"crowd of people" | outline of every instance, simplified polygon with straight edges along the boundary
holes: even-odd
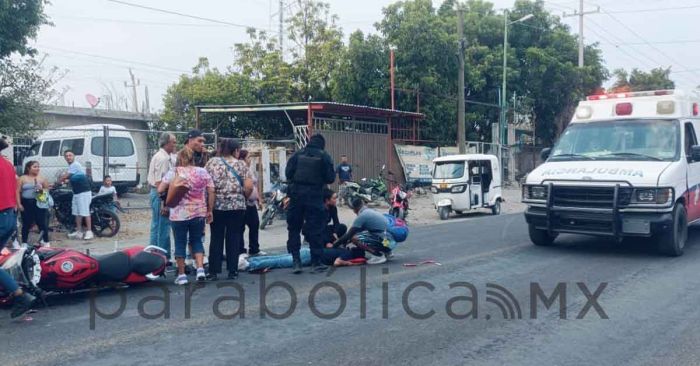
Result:
[[[222,275],[225,261],[228,279],[237,279],[239,256],[246,253],[251,258],[268,254],[260,251],[259,234],[259,212],[263,205],[251,156],[235,139],[220,138],[216,153],[210,156],[205,149],[205,139],[201,131],[193,130],[188,133],[183,148],[176,153],[176,140],[174,135],[165,132],[160,139],[160,149],[150,161],[148,180],[151,190],[152,215],[150,244],[162,247],[170,260],[175,259],[177,274],[175,283],[179,285],[187,284],[189,280],[185,270],[186,258],[192,257],[197,281],[216,281]],[[348,265],[361,263],[367,254],[371,256],[367,263],[383,263],[390,257],[392,237],[386,232],[386,222],[381,213],[366,207],[360,198],[350,203],[358,217],[350,228],[340,222],[336,205],[338,195],[327,187],[333,182],[351,180],[352,168],[344,156],[338,167],[334,167],[333,160],[325,151],[325,140],[320,134],[310,137],[308,145],[294,154],[288,161],[285,173],[289,184],[288,193],[290,200],[287,209],[288,238],[287,249],[294,274],[303,272],[301,256],[302,234],[310,249],[310,266],[313,273],[326,271],[328,265]],[[211,226],[208,253],[208,272],[204,269],[205,225]],[[244,235],[247,226],[248,232],[248,249],[245,244]],[[174,237],[174,256],[171,246],[170,231]]]
[[[237,279],[240,254],[247,254],[249,260],[263,256],[269,260],[276,258],[260,250],[258,212],[264,205],[251,155],[235,139],[220,138],[215,155],[207,153],[203,132],[193,129],[187,134],[184,146],[178,151],[176,135],[164,132],[159,139],[159,150],[150,161],[147,180],[150,190],[151,219],[149,244],[162,248],[177,273],[175,283],[182,286],[189,282],[185,266],[187,257],[193,259],[196,281],[216,281],[222,273],[225,261],[228,280]],[[285,173],[289,184],[288,190],[287,223],[288,234],[286,259],[290,259],[293,274],[303,273],[301,256],[302,236],[309,247],[311,273],[325,272],[329,265],[340,266],[383,263],[389,258],[395,243],[387,230],[387,224],[382,214],[365,206],[361,199],[352,200],[351,206],[357,217],[350,228],[340,222],[337,207],[337,194],[328,187],[337,180],[341,183],[352,179],[352,166],[344,155],[336,168],[326,150],[323,135],[318,134],[311,137],[307,146],[295,153],[288,161]],[[39,245],[50,246],[46,197],[49,183],[40,173],[40,162],[28,161],[20,178],[16,176],[11,162],[3,157],[0,161],[0,243],[7,243],[16,231],[16,215],[20,213],[22,221],[21,241],[27,243],[30,228],[36,225],[42,234]],[[69,234],[70,238],[89,240],[93,238],[90,219],[91,181],[71,150],[63,152],[69,169],[58,181],[69,182],[73,192],[72,213],[75,218],[75,230]],[[0,286],[15,297],[12,317],[21,316],[29,310],[34,298],[23,291],[7,273],[0,268]],[[98,194],[116,194],[110,178],[106,176]],[[204,265],[206,225],[210,226],[207,272]],[[0,150],[7,148],[9,143],[4,137],[0,142]],[[245,246],[244,234],[247,227],[249,247]]]

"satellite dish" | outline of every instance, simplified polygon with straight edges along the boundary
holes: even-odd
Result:
[[[100,103],[100,99],[91,94],[86,94],[86,99],[89,104],[92,108],[94,108]]]

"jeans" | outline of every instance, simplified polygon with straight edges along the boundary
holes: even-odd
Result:
[[[12,236],[16,231],[17,222],[16,213],[14,207],[0,212],[0,247],[4,247]],[[0,285],[7,294],[13,293],[18,290],[18,285],[14,280],[4,269],[0,268]]]
[[[44,209],[38,208],[36,199],[28,199],[22,198],[21,201],[24,210],[21,214],[22,223],[21,234],[22,243],[29,243],[29,232],[31,227],[35,224],[37,225],[42,235],[41,239],[45,242],[49,242],[48,225],[48,210]]]
[[[249,271],[254,271],[269,268],[267,269],[282,268],[291,268],[293,265],[293,259],[291,254],[281,254],[280,255],[276,255],[253,257],[249,257],[248,260],[249,265],[247,269]],[[307,265],[311,262],[309,249],[305,248],[302,248],[299,253],[302,265]]]
[[[213,221],[211,224],[211,237],[209,251],[209,272],[212,274],[219,274],[222,270],[222,260],[225,244],[227,268],[230,274],[238,271],[238,259],[243,247],[243,232],[245,225],[245,210],[231,210],[227,211],[217,210],[213,210]]]
[[[204,253],[202,238],[205,225],[205,218],[201,217],[196,217],[189,220],[181,221],[172,221],[171,224],[175,239],[175,258],[185,258],[188,241],[192,246],[192,254],[200,253]]]
[[[311,256],[311,264],[320,264],[323,247],[323,232],[326,226],[325,214],[322,197],[319,193],[307,192],[292,194],[287,214],[288,233],[287,250],[292,256],[297,257],[301,246],[301,232],[306,222],[307,240],[310,244]]]
[[[151,187],[150,194],[150,201],[152,212],[152,218],[150,232],[150,240],[149,245],[157,246],[167,251],[166,258],[171,259],[171,250],[170,229],[171,223],[168,217],[162,216],[160,212],[162,201],[159,196],[156,188]]]
[[[16,231],[17,227],[17,216],[16,212],[14,208],[10,208],[2,211],[0,211],[0,248],[5,246]]]
[[[260,222],[258,214],[257,206],[247,206],[245,214],[245,225],[242,230],[245,231],[245,226],[247,226],[249,231],[248,253],[252,255],[260,252],[259,237],[259,230]],[[244,240],[242,241],[243,248],[242,253],[246,253]]]
[[[11,294],[18,290],[18,285],[16,282],[4,269],[0,268],[0,286],[5,294]]]

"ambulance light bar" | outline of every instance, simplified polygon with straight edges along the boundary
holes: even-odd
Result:
[[[630,92],[620,93],[611,93],[607,94],[587,96],[588,101],[602,100],[620,98],[644,97],[653,96],[674,95],[674,90],[658,90],[656,91]]]

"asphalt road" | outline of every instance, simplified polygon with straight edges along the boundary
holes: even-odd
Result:
[[[690,243],[683,258],[658,257],[648,244],[637,242],[616,243],[578,236],[559,237],[556,247],[542,248],[529,244],[522,214],[480,218],[414,229],[409,240],[397,250],[395,260],[384,266],[339,269],[328,275],[290,275],[287,270],[275,270],[264,276],[265,286],[283,280],[297,296],[297,306],[282,320],[270,316],[260,304],[261,275],[244,274],[237,282],[245,297],[244,318],[222,319],[221,313],[233,313],[240,303],[225,297],[242,294],[234,288],[217,288],[212,282],[191,294],[189,319],[184,319],[187,306],[185,291],[168,283],[170,319],[146,319],[139,314],[139,302],[150,296],[164,296],[161,288],[153,285],[125,290],[123,300],[118,291],[103,291],[95,296],[95,306],[104,313],[115,312],[123,303],[124,313],[112,320],[97,317],[91,330],[89,295],[52,297],[51,306],[32,315],[33,321],[9,322],[6,311],[0,314],[0,359],[3,365],[156,365],[174,363],[184,365],[395,365],[700,365],[700,275],[700,228],[691,228]],[[278,287],[267,293],[267,308],[280,315],[290,308],[290,293]],[[150,315],[163,309],[162,301],[147,301],[144,308]],[[337,287],[311,291],[323,281],[331,281]],[[418,263],[431,258],[440,263],[406,267],[404,263]],[[552,295],[557,288],[561,297],[555,296],[548,310],[543,298]],[[345,294],[346,306],[340,311],[339,291]],[[402,306],[402,296],[412,288],[406,300],[409,312]],[[315,293],[313,307],[309,306],[309,293]],[[459,315],[471,312],[474,316],[459,320]],[[321,318],[337,311],[333,319]],[[212,311],[219,304],[221,312]]]

